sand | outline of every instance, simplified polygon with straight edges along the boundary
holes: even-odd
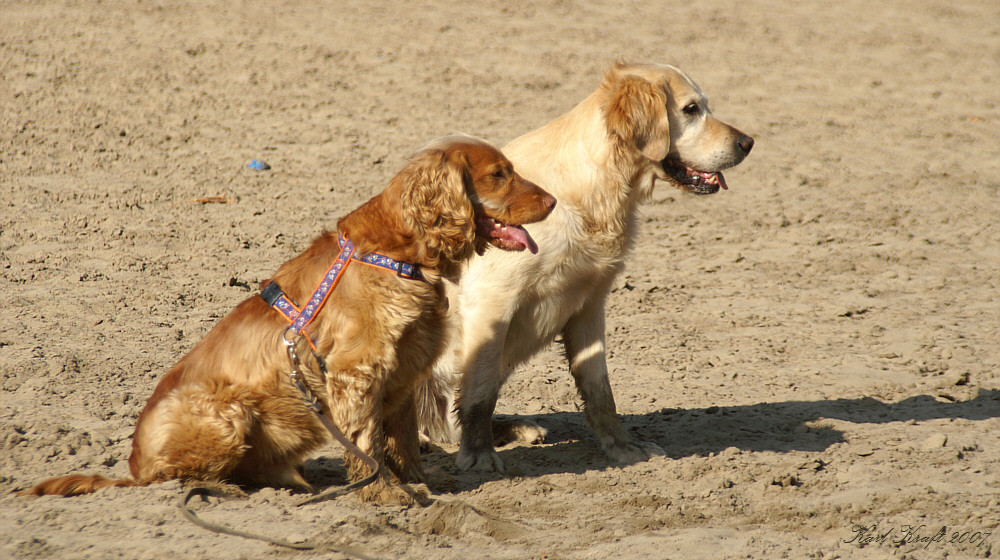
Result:
[[[326,226],[383,188],[410,153],[434,137],[461,130],[502,144],[561,115],[595,88],[603,68],[616,59],[672,63],[686,70],[710,96],[716,114],[757,139],[747,162],[726,174],[731,190],[700,198],[661,184],[643,207],[641,237],[610,298],[607,321],[611,379],[620,412],[635,437],[659,443],[668,456],[621,468],[610,467],[584,420],[572,381],[555,347],[515,373],[500,398],[499,413],[532,418],[551,430],[545,444],[503,447],[510,476],[460,472],[454,465],[455,446],[436,447],[422,458],[432,477],[432,505],[405,509],[361,504],[352,496],[298,508],[289,490],[253,490],[248,499],[199,504],[203,517],[286,539],[353,546],[384,559],[987,558],[1000,548],[1000,80],[1000,3],[974,0],[810,3],[779,1],[669,3],[554,1],[432,3],[155,1],[0,1],[0,374],[0,558],[258,558],[331,557],[210,533],[187,523],[176,510],[181,484],[111,489],[85,497],[28,499],[9,494],[45,477],[80,472],[125,477],[133,423],[157,381],[211,326]],[[344,482],[341,450],[331,444],[307,463],[307,476],[323,487]],[[269,172],[246,168],[254,157],[270,163]]]

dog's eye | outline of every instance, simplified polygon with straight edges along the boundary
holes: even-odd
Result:
[[[690,115],[697,115],[700,111],[699,107],[697,103],[692,102],[684,107],[682,110],[685,114]]]
[[[490,175],[495,178],[499,179],[503,179],[506,175],[505,171],[501,168],[496,170]]]

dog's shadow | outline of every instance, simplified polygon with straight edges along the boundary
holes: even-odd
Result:
[[[824,425],[824,419],[870,424],[954,418],[981,420],[1000,417],[1000,390],[980,389],[975,399],[957,402],[943,402],[928,395],[919,395],[893,403],[884,403],[873,398],[775,402],[738,406],[689,409],[663,409],[649,413],[620,415],[624,424],[635,440],[657,443],[672,459],[698,455],[705,456],[733,447],[743,451],[759,452],[822,451],[845,440],[843,431]],[[522,417],[536,422],[549,430],[544,445],[512,444],[497,450],[509,469],[506,475],[490,472],[462,471],[455,466],[453,448],[434,447],[421,457],[433,491],[441,493],[469,491],[491,481],[509,477],[534,478],[549,474],[568,473],[580,474],[612,467],[587,424],[582,412],[560,412]],[[306,461],[306,478],[319,488],[346,482],[341,459],[321,458]]]
[[[980,389],[975,398],[959,402],[943,402],[928,395],[914,396],[895,403],[884,403],[871,397],[813,401],[791,401],[738,406],[689,409],[663,409],[650,413],[621,415],[624,424],[636,440],[656,443],[673,459],[697,455],[705,456],[733,447],[743,451],[759,452],[824,451],[834,444],[846,441],[843,431],[824,425],[824,419],[861,423],[917,422],[947,418],[982,420],[1000,417],[1000,390]],[[514,445],[499,449],[500,456],[509,467],[508,476],[535,477],[559,473],[581,473],[612,467],[602,452],[582,413],[561,412],[527,417],[547,428],[549,432],[544,446]],[[495,473],[464,473],[455,467],[453,454],[442,453],[425,455],[425,466],[429,463],[444,469],[456,478],[456,491],[472,490],[487,481],[503,478]]]

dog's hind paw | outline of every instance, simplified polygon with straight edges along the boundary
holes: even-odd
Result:
[[[611,445],[606,447],[604,451],[612,462],[617,465],[627,465],[648,460],[653,457],[666,455],[665,451],[658,445],[652,442],[636,441],[626,441],[624,442],[616,442]]]
[[[548,434],[548,430],[535,422],[527,419],[519,419],[501,420],[493,419],[494,446],[499,447],[514,442],[522,442],[535,445],[542,444]]]

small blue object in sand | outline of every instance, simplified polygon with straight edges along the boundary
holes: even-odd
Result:
[[[271,166],[263,160],[254,159],[248,164],[248,168],[255,170],[262,171],[271,169]]]

